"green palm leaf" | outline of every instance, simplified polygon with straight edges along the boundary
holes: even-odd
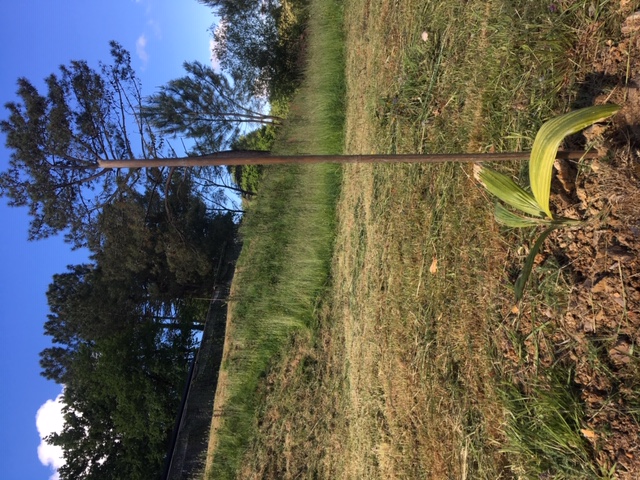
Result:
[[[512,207],[528,214],[539,217],[543,215],[543,211],[536,201],[532,194],[526,191],[518,185],[509,177],[503,174],[481,166],[475,166],[475,175],[488,191]]]
[[[548,217],[552,219],[549,203],[552,169],[560,144],[566,136],[577,132],[616,113],[620,107],[612,104],[608,105],[594,106],[574,111],[548,121],[541,127],[534,141],[529,166],[530,183],[533,195],[540,207]]]
[[[508,227],[514,228],[535,227],[547,222],[549,221],[538,217],[528,217],[517,214],[507,209],[501,203],[496,203],[494,216],[497,222]]]

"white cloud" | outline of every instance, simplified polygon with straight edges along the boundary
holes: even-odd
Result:
[[[145,34],[140,35],[136,41],[136,52],[138,56],[143,63],[143,69],[148,62],[149,58],[148,52],[146,50],[147,42],[147,38]]]
[[[155,38],[160,39],[162,38],[162,29],[159,21],[153,18],[152,18],[147,21],[147,23],[153,33],[155,37]]]
[[[44,438],[53,433],[58,433],[63,430],[64,420],[62,410],[63,406],[62,393],[54,400],[48,399],[38,410],[36,414],[36,425],[41,441],[37,449],[38,457],[42,464],[50,467],[54,470],[54,474],[50,478],[50,480],[58,480],[57,469],[64,465],[63,451],[60,447],[51,445],[46,442]]]

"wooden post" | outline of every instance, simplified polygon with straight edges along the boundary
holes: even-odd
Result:
[[[287,156],[273,155],[269,152],[253,151],[226,151],[195,157],[161,158],[125,160],[99,160],[98,164],[99,168],[136,168],[159,167],[181,167],[239,165],[309,164],[322,163],[346,164],[355,163],[434,163],[457,162],[474,163],[500,161],[527,160],[531,152],[490,153],[480,154],[396,154],[392,155],[380,154],[352,155],[293,155]],[[597,152],[569,151],[559,151],[556,158],[569,159],[592,158],[597,157]]]

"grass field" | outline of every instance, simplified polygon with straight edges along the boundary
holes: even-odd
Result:
[[[335,206],[342,172],[334,165],[265,167],[261,178],[259,199],[251,202],[244,217],[241,232],[243,247],[237,266],[231,293],[223,360],[214,408],[214,415],[205,478],[235,478],[245,461],[245,453],[255,435],[263,401],[264,375],[290,343],[291,335],[308,336],[316,323],[315,310],[327,289],[335,230]],[[313,60],[307,69],[308,81],[300,89],[289,108],[288,119],[273,151],[282,154],[319,153],[331,154],[340,153],[343,147],[344,99],[341,12],[333,2],[315,2],[312,7],[314,14],[309,26],[308,54]]]
[[[599,258],[597,242],[577,250],[567,245],[578,233],[559,234],[540,258],[524,300],[515,305],[511,286],[536,233],[506,231],[495,225],[492,202],[475,182],[470,168],[453,163],[444,165],[352,165],[342,169],[329,280],[303,328],[290,329],[288,339],[279,341],[277,358],[257,384],[254,429],[236,478],[463,478],[624,478],[636,478],[639,455],[637,440],[640,429],[640,363],[636,350],[639,300],[628,283],[638,277],[636,260],[606,266],[619,269],[622,288],[614,309],[593,287],[584,301],[579,270],[582,259]],[[632,97],[628,81],[638,73],[635,34],[622,34],[627,17],[640,6],[634,0],[533,2],[526,0],[417,1],[348,0],[341,11],[332,6],[329,11],[343,14],[345,84],[344,153],[484,152],[528,149],[540,124],[552,115],[611,97],[623,103]],[[577,183],[586,186],[613,178],[602,173],[621,164],[621,147],[599,164],[599,178],[585,165],[577,165]],[[500,166],[515,177],[525,176],[526,164]],[[635,196],[612,205],[613,219],[622,219],[623,204]],[[591,330],[575,319],[583,314],[599,324]],[[600,227],[584,234],[591,238],[609,238]],[[288,132],[289,144],[297,144],[294,132]],[[587,201],[591,209],[603,208],[601,203]],[[618,62],[607,63],[617,50]],[[585,140],[572,139],[582,148]],[[305,107],[296,110],[304,119]]]

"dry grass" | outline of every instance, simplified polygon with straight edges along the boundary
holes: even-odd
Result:
[[[330,289],[317,310],[317,323],[311,332],[298,332],[265,379],[258,430],[238,478],[442,479],[553,478],[551,469],[527,472],[527,466],[545,457],[544,448],[528,454],[510,449],[508,435],[522,435],[531,413],[512,421],[524,398],[534,412],[556,401],[548,374],[563,350],[552,333],[561,327],[571,287],[562,267],[551,267],[532,282],[532,293],[515,309],[509,285],[531,238],[504,235],[494,224],[491,204],[473,181],[468,168],[451,164],[434,167],[415,165],[352,165],[344,168]],[[590,5],[582,0],[557,2],[568,12],[556,26],[545,3],[521,1],[349,0],[345,7],[347,90],[345,153],[479,151],[526,149],[542,120],[581,99],[575,81],[585,76],[579,49],[603,44],[618,4],[612,1],[602,21],[584,17]],[[571,433],[582,439],[577,457],[567,456],[569,470],[593,455],[578,428],[586,420],[579,417]],[[570,23],[575,20],[596,26],[582,44],[583,32]],[[533,31],[546,41],[527,43],[517,36]],[[513,381],[513,398],[505,399],[504,382]],[[530,398],[518,397],[529,380],[533,386]],[[630,2],[621,2],[619,7],[629,14]],[[517,176],[518,165],[504,167]],[[561,380],[571,384],[571,374]]]
[[[240,478],[499,478],[506,462],[499,450],[503,412],[494,386],[490,336],[495,327],[494,303],[502,286],[505,251],[482,193],[474,185],[467,171],[458,165],[430,166],[384,165],[352,165],[344,170],[330,294],[320,312],[316,336],[298,338],[268,378],[260,431]],[[418,22],[430,13],[421,2],[352,2],[345,10],[347,82],[346,153],[423,151],[426,132],[435,127],[416,128],[415,123],[441,114],[449,106],[444,98],[415,100],[407,89],[399,92],[399,84],[406,75],[407,56],[427,54],[419,43],[424,26]],[[480,102],[476,99],[455,114],[470,123],[477,118]],[[487,7],[476,2],[478,25],[486,24]],[[450,42],[445,32],[431,31],[432,39]],[[435,88],[435,73],[421,77]],[[450,54],[463,55],[459,47]]]
[[[349,427],[344,445],[333,453],[337,463],[343,464],[341,478],[443,478],[447,476],[475,478],[480,473],[494,479],[502,462],[496,449],[502,413],[492,386],[490,357],[487,349],[490,327],[488,299],[495,297],[501,266],[493,260],[500,257],[500,246],[485,242],[488,217],[483,209],[469,209],[474,218],[459,216],[454,223],[452,217],[460,212],[446,211],[447,221],[443,222],[437,199],[470,207],[474,199],[462,195],[469,181],[462,171],[394,166],[390,167],[357,167],[346,173],[340,207],[340,224],[335,259],[334,316],[339,320],[334,326],[344,338],[344,355],[341,368],[348,385],[346,416]],[[459,178],[452,199],[443,199],[435,190],[443,175],[451,185],[452,176]]]
[[[344,390],[334,417],[341,417],[342,432],[333,430],[321,456],[337,478],[497,478],[505,462],[498,450],[502,412],[493,384],[489,337],[493,328],[491,299],[495,299],[502,276],[504,249],[497,237],[486,203],[464,169],[457,165],[439,166],[377,165],[345,168],[334,259],[331,311],[322,324],[326,359],[329,368]],[[416,123],[433,114],[432,108],[445,108],[446,99],[423,105],[417,100],[407,102],[398,84],[408,79],[406,58],[422,50],[423,19],[433,12],[422,2],[380,2],[352,1],[345,13],[347,37],[347,106],[346,153],[422,151],[427,125],[416,128]],[[411,126],[392,109],[400,103],[414,110]],[[477,118],[480,101],[475,101],[461,116]],[[431,41],[448,42],[446,32],[428,31]],[[479,25],[486,24],[487,5],[474,15]],[[388,114],[379,100],[395,102]]]
[[[496,298],[501,270],[502,246],[478,240],[492,224],[485,208],[472,208],[456,222],[442,222],[442,206],[432,203],[434,184],[457,174],[459,183],[452,195],[460,200],[470,181],[463,172],[414,167],[354,166],[346,170],[339,207],[339,222],[333,269],[333,288],[319,315],[317,336],[300,336],[283,356],[284,362],[269,375],[260,438],[254,446],[241,478],[447,478],[497,478],[505,461],[498,450],[502,412],[494,385],[489,347],[492,328],[490,299]],[[478,200],[466,197],[464,207]]]

